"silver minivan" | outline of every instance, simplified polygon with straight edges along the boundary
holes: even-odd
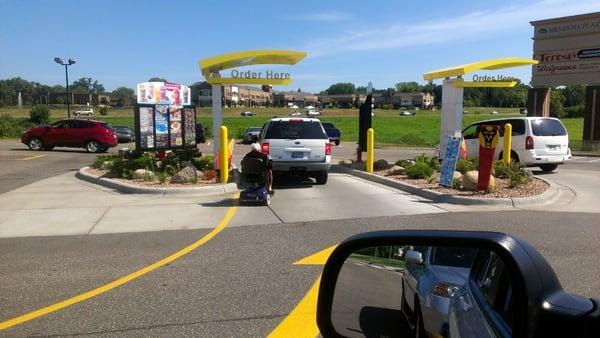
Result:
[[[262,129],[259,141],[263,153],[268,155],[273,162],[273,172],[289,172],[307,175],[316,179],[317,184],[326,184],[328,177],[328,171],[331,165],[331,145],[328,137],[319,119],[305,118],[273,118],[266,122]]]
[[[501,159],[503,155],[504,129],[505,124],[510,123],[512,127],[512,138],[511,157],[513,161],[519,162],[527,166],[538,166],[544,171],[553,171],[558,165],[570,160],[572,156],[569,146],[569,137],[566,129],[559,119],[548,117],[515,117],[499,119],[478,121],[466,127],[462,132],[467,148],[467,156],[470,158],[478,156],[479,144],[479,131],[481,125],[499,125],[499,139],[494,158]]]

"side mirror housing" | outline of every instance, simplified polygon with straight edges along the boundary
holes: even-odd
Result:
[[[407,263],[420,264],[418,265],[423,264],[423,262],[422,253],[417,251],[411,250],[410,250],[406,252],[406,256],[405,257]]]
[[[438,282],[434,293],[450,299],[450,305],[460,303],[465,292],[472,292],[471,305],[465,309],[477,308],[485,312],[494,311],[478,289],[485,288],[486,276],[491,276],[493,285],[504,285],[511,297],[501,299],[510,303],[511,311],[507,315],[511,335],[517,337],[569,336],[574,337],[597,337],[600,326],[600,310],[598,301],[564,292],[553,270],[541,254],[525,241],[514,236],[497,232],[418,230],[397,231],[379,231],[356,235],[339,244],[329,257],[322,273],[317,304],[317,323],[323,337],[336,337],[353,336],[358,332],[363,335],[388,336],[398,335],[397,326],[402,300],[404,274],[411,271],[404,269],[406,263],[422,264],[423,258],[420,252],[410,250],[401,258],[399,248],[414,246],[430,247],[444,254],[436,257],[433,250],[429,259],[432,265],[449,264],[458,269],[448,275],[457,277],[461,271],[464,277],[462,287]],[[446,335],[453,331],[453,325],[458,325],[456,320],[443,319],[437,326],[437,334]],[[460,319],[469,322],[473,317],[500,318],[499,314],[473,316],[468,313]],[[460,264],[469,256],[470,265]],[[488,269],[492,261],[498,268]]]

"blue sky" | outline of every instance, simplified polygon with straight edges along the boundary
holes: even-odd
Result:
[[[363,86],[370,80],[376,88],[390,87],[401,81],[416,81],[423,84],[422,73],[439,68],[490,58],[503,57],[532,57],[532,28],[528,21],[546,18],[600,11],[600,1],[551,0],[523,1],[504,0],[468,1],[286,1],[202,1],[112,0],[102,1],[80,0],[0,0],[0,78],[20,77],[48,84],[64,84],[64,73],[52,60],[56,56],[77,58],[77,63],[69,69],[70,78],[91,77],[100,81],[109,91],[121,85],[131,87],[153,76],[160,76],[172,81],[187,84],[202,80],[197,63],[199,59],[227,52],[250,49],[289,49],[307,51],[308,57],[296,66],[268,68],[289,72],[295,81],[289,88],[318,92],[337,82],[351,82]],[[501,72],[529,82],[531,69],[526,67]]]

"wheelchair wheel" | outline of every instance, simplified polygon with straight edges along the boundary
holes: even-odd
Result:
[[[264,204],[265,206],[269,206],[271,203],[271,195],[269,194],[267,194],[265,199]]]

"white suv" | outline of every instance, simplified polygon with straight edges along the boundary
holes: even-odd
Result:
[[[273,118],[266,122],[261,131],[259,140],[263,153],[268,154],[273,163],[273,172],[290,172],[304,174],[315,178],[318,184],[326,184],[328,177],[328,171],[331,165],[331,145],[328,137],[323,127],[318,119],[306,118]]]
[[[509,122],[512,126],[512,137],[511,158],[515,161],[519,162],[527,166],[538,166],[544,171],[553,171],[558,165],[570,160],[572,156],[568,144],[569,142],[567,130],[559,119],[546,117],[516,117],[500,119],[479,121],[470,125],[464,129],[462,133],[467,147],[467,154],[469,158],[478,156],[479,142],[478,140],[480,125],[496,125],[500,126],[499,133],[500,136],[495,155],[497,159],[501,159],[503,155],[503,143],[504,125]]]
[[[83,116],[81,115],[89,116],[93,115],[93,109],[91,108],[87,108],[89,109],[82,109],[78,110],[73,113],[76,116]]]

